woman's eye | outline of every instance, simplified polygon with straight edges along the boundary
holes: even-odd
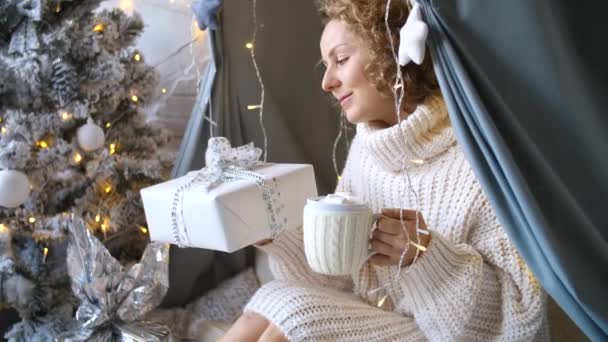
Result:
[[[345,58],[338,59],[336,63],[339,65],[343,65],[344,64],[348,61],[349,57],[343,57]]]

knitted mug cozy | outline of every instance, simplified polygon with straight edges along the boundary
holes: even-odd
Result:
[[[365,205],[354,203],[325,203],[318,198],[308,199],[304,211],[303,230],[304,246],[307,262],[315,272],[331,275],[349,275],[357,272],[363,263],[370,255],[368,246],[371,228],[375,217],[371,209]]]

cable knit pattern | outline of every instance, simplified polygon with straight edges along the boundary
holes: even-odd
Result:
[[[358,273],[343,277],[321,275],[312,271],[305,261],[301,229],[284,232],[272,243],[262,247],[271,257],[271,269],[276,279],[259,289],[244,310],[259,312],[280,328],[291,341],[545,341],[549,340],[545,306],[546,295],[520,258],[498,222],[461,150],[456,143],[442,99],[436,96],[428,100],[399,125],[384,129],[375,129],[364,124],[359,124],[338,189],[363,197],[376,212],[386,207],[416,208],[416,193],[418,197],[418,207],[431,231],[431,239],[426,252],[409,268],[408,272],[384,292],[370,295],[369,291],[391,280],[397,272],[396,266],[384,267],[365,263]],[[375,305],[385,293],[389,298],[380,309]],[[404,190],[404,180],[409,179],[415,192]],[[401,169],[405,160],[406,171]]]
[[[320,214],[313,210],[304,210],[304,226],[311,228],[304,231],[304,245],[308,263],[314,271],[325,274],[342,275],[356,273],[368,256],[368,242],[370,228],[372,224],[373,216],[370,210],[360,211],[356,214],[330,211]]]

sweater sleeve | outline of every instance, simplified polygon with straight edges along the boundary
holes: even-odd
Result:
[[[275,279],[296,282],[294,283],[316,286],[328,287],[340,290],[349,291],[353,289],[353,282],[351,276],[333,276],[321,274],[313,271],[308,264],[305,256],[303,238],[303,231],[301,226],[298,228],[281,232],[273,242],[258,247],[269,255],[269,263],[270,269]]]
[[[299,284],[282,281],[273,281],[266,284],[256,292],[243,311],[256,312],[265,317],[280,329],[289,341],[323,341],[340,342],[363,341],[426,341],[426,338],[412,317],[404,316],[394,312],[382,310],[376,307],[369,305],[353,294],[325,288],[310,287]]]
[[[547,339],[545,328],[545,294],[510,242],[505,232],[498,222],[492,209],[481,195],[481,201],[477,209],[481,214],[470,235],[468,243],[455,243],[435,232],[431,232],[432,236],[427,250],[400,281],[400,301],[397,305],[399,311],[413,314],[418,325],[430,339],[439,341],[448,340],[485,341],[491,340],[512,341],[526,341]]]

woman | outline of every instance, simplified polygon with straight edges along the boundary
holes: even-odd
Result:
[[[363,265],[359,273],[347,277],[319,275],[310,269],[304,256],[301,230],[283,232],[275,241],[261,246],[271,257],[271,268],[276,279],[262,287],[249,302],[243,315],[224,337],[224,341],[301,341],[422,341],[481,341],[494,340],[515,341],[548,340],[545,310],[546,296],[517,253],[497,220],[455,138],[444,103],[440,96],[429,57],[419,66],[411,64],[402,68],[405,94],[399,121],[394,109],[394,97],[391,90],[396,78],[395,65],[385,28],[384,15],[386,0],[320,0],[319,5],[325,25],[320,44],[323,61],[327,68],[321,86],[338,100],[350,122],[357,124],[357,130],[338,189],[363,197],[373,209],[385,215],[378,222],[371,243],[376,255]],[[415,248],[409,248],[403,263],[399,266],[400,255],[409,242],[401,227],[399,208],[404,204],[403,214],[410,237],[416,234],[416,210],[419,209],[419,228],[430,230],[430,235],[420,235],[421,255],[415,259]],[[389,23],[395,42],[409,12],[405,1],[392,1]],[[404,191],[404,171],[408,174],[413,191]],[[390,284],[399,267],[404,275]],[[385,291],[370,291],[390,282]]]

